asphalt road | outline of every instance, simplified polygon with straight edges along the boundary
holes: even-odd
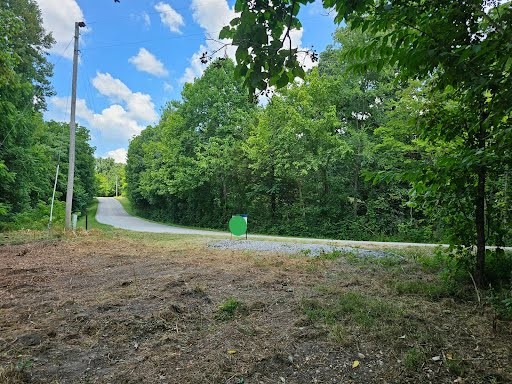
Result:
[[[112,197],[98,197],[98,208],[96,216],[96,220],[101,223],[110,225],[114,227],[127,230],[143,232],[162,233],[200,235],[229,238],[231,234],[228,232],[183,228],[151,222],[140,218],[129,215],[124,209],[119,201]],[[418,247],[436,247],[440,244],[410,243],[388,242],[377,242],[321,239],[303,238],[270,236],[264,235],[253,235],[249,234],[248,238],[255,239],[272,239],[286,241],[302,241],[327,243],[342,246],[347,246],[367,248],[395,248]]]
[[[143,232],[162,233],[183,234],[206,235],[218,235],[229,236],[229,232],[212,231],[192,229],[176,227],[152,222],[136,217],[129,215],[118,200],[112,197],[98,197],[98,209],[96,215],[96,220],[101,223],[110,225],[122,229]]]

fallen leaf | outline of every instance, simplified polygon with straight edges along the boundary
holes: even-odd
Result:
[[[233,349],[229,350],[228,349],[227,353],[233,355],[231,354],[235,354],[237,351]]]
[[[360,364],[361,363],[357,360],[355,360],[354,362],[353,360],[352,368],[357,368]]]
[[[441,356],[434,356],[433,358],[432,356],[432,361],[440,361],[441,360]]]
[[[398,338],[400,339],[405,339],[406,337],[406,335],[403,335]]]
[[[362,353],[358,353],[358,357],[361,359],[365,359],[365,355]]]
[[[445,354],[446,358],[446,359],[451,360],[453,360],[453,354],[450,352],[449,352]]]

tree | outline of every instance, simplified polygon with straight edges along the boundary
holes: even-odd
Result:
[[[153,216],[186,224],[213,226],[222,226],[233,212],[245,206],[246,199],[242,179],[246,171],[240,162],[242,150],[241,145],[247,135],[248,122],[251,120],[255,105],[248,100],[246,91],[240,81],[235,80],[233,73],[234,65],[231,60],[219,59],[208,67],[203,75],[192,84],[186,84],[182,92],[182,102],[173,101],[168,104],[158,125],[147,129],[130,143],[127,165],[128,192],[136,208],[147,207]]]
[[[122,195],[126,186],[125,169],[125,164],[115,163],[114,158],[97,158],[95,161],[95,174],[97,190],[97,196],[116,196],[116,185],[117,187],[117,194]]]
[[[51,94],[48,78],[51,74],[51,64],[47,61],[45,51],[53,42],[52,36],[44,32],[40,13],[36,3],[30,0],[16,0],[12,1],[0,0],[0,77],[0,214],[3,220],[34,205],[39,198],[41,189],[37,182],[41,169],[41,152],[34,137],[35,133],[43,124],[42,118],[39,112],[45,106],[44,98]]]
[[[347,50],[345,57],[352,58],[353,70],[381,69],[386,65],[396,65],[402,80],[416,79],[429,80],[431,96],[448,89],[456,98],[459,111],[472,111],[474,119],[469,122],[460,113],[453,115],[449,125],[441,107],[431,121],[444,130],[442,134],[430,125],[423,130],[425,138],[452,140],[462,137],[469,146],[459,159],[469,165],[468,171],[474,176],[475,184],[472,195],[474,228],[476,235],[476,260],[475,279],[480,286],[484,285],[485,257],[485,215],[486,187],[490,171],[501,174],[510,160],[509,150],[512,137],[510,100],[512,95],[510,71],[512,64],[512,29],[510,25],[512,14],[510,2],[471,0],[462,2],[453,0],[439,0],[416,2],[401,0],[361,0],[357,1],[339,0],[323,0],[324,8],[335,8],[337,22],[346,21],[350,28],[366,31],[373,37],[367,46]],[[285,45],[291,29],[301,28],[297,16],[301,6],[314,0],[279,0],[267,2],[237,0],[235,10],[241,14],[220,32],[222,38],[230,37],[237,46],[237,71],[250,89],[265,89],[268,85],[284,86],[298,76],[303,76],[296,51]],[[439,192],[439,180],[433,178],[424,186],[434,192]],[[455,163],[445,162],[446,171]]]

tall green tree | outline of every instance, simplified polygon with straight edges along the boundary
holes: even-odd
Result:
[[[220,226],[234,210],[245,205],[245,198],[242,175],[246,172],[240,163],[241,143],[247,134],[247,124],[251,119],[255,106],[248,100],[247,93],[240,81],[235,80],[233,73],[234,65],[232,61],[220,59],[209,66],[202,77],[198,79],[192,84],[186,84],[182,92],[182,101],[169,103],[158,126],[147,129],[130,143],[127,166],[128,192],[137,207],[151,207],[154,216],[189,224],[212,226]]]
[[[458,161],[468,164],[475,186],[465,193],[472,198],[474,228],[477,246],[475,275],[478,285],[484,285],[486,233],[485,205],[489,172],[501,174],[510,161],[511,131],[510,127],[511,107],[509,101],[512,95],[510,71],[512,64],[511,28],[512,8],[510,2],[473,0],[466,1],[442,0],[413,2],[402,0],[323,0],[324,8],[335,8],[337,22],[345,21],[353,28],[360,28],[374,37],[366,47],[356,47],[346,52],[346,57],[351,57],[356,70],[371,68],[381,69],[386,65],[397,65],[401,79],[416,79],[431,80],[431,97],[447,89],[455,95],[459,111],[471,111],[474,119],[470,122],[461,114],[439,114],[432,116],[431,123],[423,132],[426,139],[464,140],[468,150],[456,149]],[[301,26],[297,16],[301,6],[314,0],[281,0],[270,2],[249,2],[237,0],[235,10],[241,14],[221,31],[221,38],[231,37],[237,47],[237,72],[251,89],[264,89],[269,85],[283,86],[302,74],[296,50],[287,45],[290,31]],[[424,185],[433,192],[439,194],[439,185],[444,181],[433,177]],[[452,162],[442,162],[447,174],[458,171],[459,166]],[[433,124],[443,127],[443,133],[431,128]],[[445,111],[441,106],[437,111]]]
[[[51,94],[48,78],[51,74],[51,66],[47,59],[45,51],[54,43],[51,34],[45,34],[39,9],[34,1],[26,0],[16,0],[12,1],[2,0],[0,6],[0,84],[0,215],[14,214],[33,206],[38,197],[34,190],[35,176],[38,172],[37,158],[41,156],[36,148],[34,138],[35,133],[42,124],[42,119],[39,112],[45,105],[45,97]]]
[[[116,163],[113,158],[96,158],[95,169],[97,193],[98,196],[116,196],[116,187],[118,196],[122,195],[126,187],[125,165],[120,163]]]

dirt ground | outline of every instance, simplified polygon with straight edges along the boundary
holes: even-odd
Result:
[[[435,277],[411,260],[389,263],[360,262],[349,257],[311,259],[303,255],[285,255],[210,249],[205,239],[184,236],[105,234],[94,232],[69,239],[0,246],[0,382],[7,383],[390,383],[512,383],[512,324],[494,318],[492,310],[472,299],[443,297],[443,292],[404,290],[414,280],[436,283]]]

